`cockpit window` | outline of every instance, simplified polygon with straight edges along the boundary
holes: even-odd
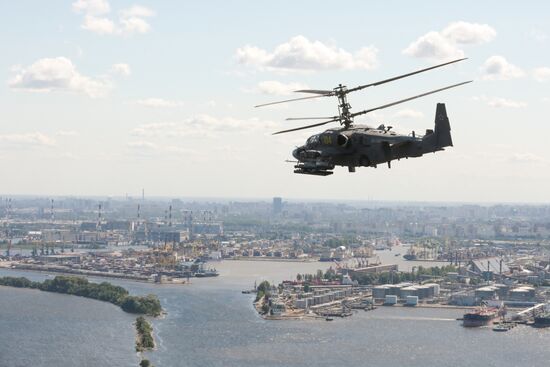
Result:
[[[312,146],[317,145],[319,142],[319,135],[313,135],[315,136],[311,136],[307,141],[307,145]]]
[[[332,145],[332,135],[326,134],[320,137],[322,144],[327,145]]]

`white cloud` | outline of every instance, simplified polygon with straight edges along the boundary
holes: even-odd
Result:
[[[464,57],[464,51],[458,47],[462,45],[480,44],[490,42],[496,36],[496,32],[493,28],[486,24],[471,23],[460,21],[451,23],[445,28],[441,32],[431,31],[418,38],[402,51],[405,55],[414,57],[441,60],[445,60],[453,58],[460,58]]]
[[[181,101],[174,100],[170,100],[159,98],[149,98],[145,99],[137,100],[135,103],[139,105],[148,107],[157,108],[167,108],[183,106],[185,104]]]
[[[17,74],[7,83],[11,88],[32,91],[68,91],[82,93],[87,95],[93,98],[105,95],[112,86],[108,80],[84,76],[77,71],[71,60],[64,57],[58,57],[56,58],[46,58],[40,59],[26,68],[15,69]]]
[[[456,47],[454,43],[441,35],[440,33],[432,31],[422,36],[410,44],[407,48],[403,50],[403,54],[414,57],[423,58],[442,60],[454,58],[460,58],[464,57],[464,52]]]
[[[122,10],[120,15],[124,18],[140,17],[141,18],[147,17],[151,17],[155,15],[155,12],[152,10],[143,6],[137,5],[133,5],[133,6],[127,9]]]
[[[158,149],[158,146],[152,142],[146,141],[140,140],[142,141],[133,141],[126,144],[130,148],[138,150],[154,150]]]
[[[546,159],[538,155],[531,153],[516,153],[511,155],[508,159],[510,162],[521,163],[546,163]]]
[[[526,74],[522,69],[512,64],[506,60],[503,56],[495,55],[487,59],[481,68],[483,73],[483,79],[490,80],[506,80],[522,77]]]
[[[75,131],[64,130],[60,130],[56,132],[56,134],[57,136],[68,137],[78,136],[79,134],[79,133]]]
[[[95,15],[104,14],[110,12],[110,6],[108,0],[77,0],[72,5],[73,11],[79,13],[83,13]]]
[[[458,21],[449,24],[441,33],[442,36],[459,44],[480,44],[492,41],[496,36],[496,31],[487,24],[470,23],[462,21]]]
[[[492,97],[481,96],[472,98],[477,101],[485,102],[488,106],[496,108],[523,108],[527,107],[527,103],[510,99],[498,97]]]
[[[395,118],[411,118],[413,119],[420,118],[424,117],[424,114],[420,111],[419,111],[412,109],[402,109],[393,114],[394,119]]]
[[[254,131],[273,129],[277,125],[273,122],[260,120],[256,118],[244,119],[238,119],[230,117],[214,117],[206,114],[202,114],[177,122],[165,122],[146,124],[140,125],[132,131],[132,135],[143,137],[160,137],[169,138],[189,136],[197,136],[212,137],[218,134],[225,133],[239,133],[243,134]]]
[[[151,28],[149,24],[144,19],[137,17],[132,17],[128,18],[120,18],[120,27],[117,32],[124,35],[130,35],[134,33],[138,33],[143,34],[148,32]]]
[[[538,42],[545,42],[548,38],[548,37],[547,33],[542,30],[538,28],[532,28],[528,34],[531,38]]]
[[[111,71],[114,73],[125,76],[129,76],[131,74],[131,70],[129,65],[124,63],[116,63],[118,64],[114,64],[111,68]]]
[[[5,146],[6,145],[20,147],[50,147],[56,145],[56,141],[51,137],[47,135],[40,132],[33,132],[31,133],[7,134],[0,134],[0,143]]]
[[[144,19],[155,15],[154,11],[143,6],[135,5],[129,8],[121,10],[118,22],[105,15],[110,12],[110,4],[105,0],[79,0],[73,3],[73,10],[84,15],[84,20],[81,26],[84,29],[100,35],[115,35],[128,36],[134,34],[141,34],[149,32],[152,26]]]
[[[110,19],[102,17],[97,17],[90,15],[86,15],[84,18],[84,23],[80,26],[84,29],[95,33],[101,35],[111,34],[115,33],[116,27],[114,23]]]
[[[372,46],[362,48],[353,54],[341,48],[331,45],[327,45],[319,41],[311,41],[303,36],[299,35],[292,38],[287,42],[279,45],[271,52],[255,46],[247,45],[236,50],[236,57],[239,63],[260,69],[287,71],[307,71],[337,69],[371,69],[377,66],[377,57],[378,49]]]
[[[273,95],[288,95],[293,94],[294,91],[308,88],[308,86],[300,83],[284,83],[277,81],[263,81],[259,82],[257,87],[258,91],[264,94]]]
[[[537,82],[545,82],[550,81],[550,67],[538,67],[540,68],[535,68],[533,71],[533,76]]]
[[[487,102],[489,106],[493,107],[502,108],[500,107],[509,108],[523,108],[527,106],[526,102],[511,100],[512,99],[500,98],[496,97],[492,99],[491,99]]]

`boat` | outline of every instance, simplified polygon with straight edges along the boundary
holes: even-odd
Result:
[[[331,317],[326,317],[325,320],[328,321],[332,321],[335,320]]]
[[[463,317],[463,327],[477,327],[491,325],[494,319],[499,317],[499,313],[497,308],[491,307],[481,306],[469,312],[466,312]]]
[[[219,276],[219,273],[214,269],[212,270],[200,270],[194,273],[194,277],[202,278],[203,277],[214,277]]]
[[[414,247],[412,245],[404,256],[403,254],[403,258],[406,260],[415,260],[417,259],[417,255]]]
[[[510,323],[502,322],[494,326],[492,330],[498,332],[504,332],[508,331],[514,327],[514,324]]]
[[[534,318],[534,322],[533,326],[536,327],[550,327],[550,312],[545,312],[535,317]]]

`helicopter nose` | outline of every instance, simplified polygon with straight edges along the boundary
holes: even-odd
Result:
[[[294,149],[292,153],[293,157],[298,160],[299,160],[299,154],[303,148],[301,147],[297,147],[299,148]]]

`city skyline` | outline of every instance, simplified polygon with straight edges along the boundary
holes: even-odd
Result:
[[[429,13],[401,1],[396,8],[381,4],[350,3],[346,9],[311,2],[252,5],[247,2],[190,4],[144,1],[72,0],[50,4],[28,1],[0,4],[4,45],[10,50],[0,62],[0,159],[3,163],[2,195],[85,196],[141,196],[142,187],[151,197],[241,198],[331,200],[494,203],[499,202],[544,203],[549,201],[545,188],[550,179],[550,152],[545,144],[550,128],[542,116],[548,116],[550,70],[549,27],[545,18],[550,6],[541,0],[526,8],[518,4],[484,3],[448,4],[426,3]],[[464,80],[475,79],[473,84],[388,109],[358,123],[391,124],[400,132],[433,128],[436,102],[446,102],[455,146],[439,154],[393,163],[391,171],[385,167],[360,169],[352,175],[340,167],[331,178],[307,177],[292,174],[291,151],[320,129],[273,137],[270,133],[290,126],[284,117],[333,114],[337,101],[307,102],[261,110],[252,108],[256,104],[290,97],[292,89],[334,87],[340,82],[350,86],[372,82],[465,55],[468,59],[462,63],[350,96],[354,112]]]

